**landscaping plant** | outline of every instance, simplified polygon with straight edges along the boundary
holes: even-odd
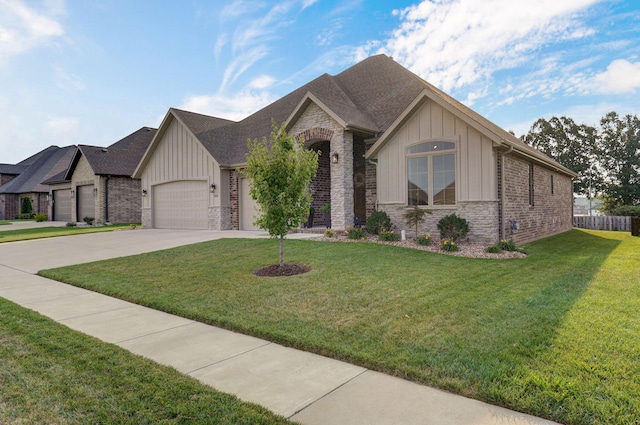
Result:
[[[431,244],[431,238],[430,234],[422,234],[418,236],[416,240],[419,245],[427,246]]]
[[[459,217],[454,213],[444,217],[438,222],[437,226],[440,232],[440,236],[441,240],[448,240],[455,243],[462,239],[464,239],[469,231],[469,225],[466,219]]]
[[[244,173],[250,180],[250,195],[258,204],[261,212],[255,223],[258,227],[267,231],[272,238],[279,238],[279,266],[284,267],[284,238],[288,232],[307,220],[312,198],[310,184],[317,171],[318,161],[318,153],[312,150],[304,149],[303,142],[287,134],[285,122],[279,127],[273,122],[269,141],[265,137],[261,143],[256,139],[248,142],[249,151],[246,168],[239,171]]]
[[[396,233],[392,230],[381,230],[379,237],[380,242],[381,241],[399,241],[400,239],[400,235]]]
[[[349,226],[345,232],[346,236],[350,239],[357,240],[364,240],[365,238],[365,232],[363,228],[359,227],[355,227]]]
[[[375,210],[367,219],[366,225],[367,231],[373,234],[379,235],[382,230],[390,230],[392,227],[391,219],[385,211]]]
[[[419,236],[418,233],[419,225],[424,222],[426,214],[433,214],[431,210],[424,209],[419,207],[418,205],[414,205],[414,206],[407,209],[404,214],[404,217],[407,225],[414,228],[416,237],[417,240]]]

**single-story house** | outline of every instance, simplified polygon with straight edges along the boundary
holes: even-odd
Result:
[[[50,189],[50,196],[53,201],[50,207],[50,217],[59,221],[74,221],[81,222],[86,217],[93,217],[95,224],[114,223],[141,223],[141,191],[140,180],[130,177],[134,171],[156,132],[155,128],[143,127],[108,147],[78,145],[66,170],[46,181]]]
[[[31,199],[33,214],[40,213],[48,214],[50,200],[48,186],[42,182],[66,169],[70,161],[76,146],[69,146],[61,148],[57,146],[51,146],[14,165],[0,164],[0,219],[12,219],[20,213],[20,207],[23,198],[27,197]]]
[[[325,74],[242,120],[235,122],[170,108],[132,177],[142,180],[142,223],[144,227],[212,229],[252,229],[256,206],[248,193],[248,182],[239,171],[246,164],[247,140],[270,135],[272,121],[285,124],[288,131],[320,154],[318,174],[313,183],[316,226],[324,224],[319,208],[326,203],[331,203],[331,225],[338,231],[353,225],[356,216],[364,222],[374,209],[387,211],[398,231],[406,228],[402,212],[414,205],[433,211],[420,230],[437,235],[436,222],[446,214],[456,213],[470,222],[469,239],[489,243],[509,237],[520,243],[569,230],[572,226],[572,172],[417,76],[385,55],[377,55],[364,60],[334,76]]]

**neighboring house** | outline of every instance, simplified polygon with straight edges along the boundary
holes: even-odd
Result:
[[[82,221],[86,217],[93,217],[95,224],[114,223],[140,223],[141,191],[140,180],[130,178],[156,132],[155,128],[143,127],[108,147],[102,147],[79,145],[75,151],[68,167],[64,172],[53,177],[46,181],[50,188],[50,195],[53,200],[50,210],[50,216],[59,221]]]
[[[20,206],[23,198],[27,197],[31,199],[33,213],[48,213],[50,200],[48,186],[41,182],[67,169],[76,146],[70,146],[62,148],[55,146],[51,146],[15,165],[0,164],[0,219],[12,219],[20,213]]]
[[[319,152],[319,172],[313,182],[316,225],[324,225],[320,207],[330,202],[332,227],[341,230],[353,225],[356,215],[363,221],[375,209],[386,210],[398,230],[406,228],[402,215],[406,207],[415,205],[432,210],[421,230],[437,235],[436,222],[446,214],[456,213],[470,222],[470,239],[489,243],[512,236],[519,243],[566,231],[572,228],[572,179],[575,174],[415,75],[386,56],[378,55],[367,59],[335,76],[323,75],[239,122],[234,122],[170,108],[133,176],[142,180],[142,222],[145,227],[211,229],[253,229],[255,205],[248,192],[248,182],[238,170],[246,164],[247,140],[269,136],[272,121],[285,122],[289,132],[305,141],[305,147]]]

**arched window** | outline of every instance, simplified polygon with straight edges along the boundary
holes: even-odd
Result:
[[[455,205],[456,201],[456,163],[455,150],[456,146],[454,142],[440,141],[429,141],[410,146],[406,150],[407,164],[408,192],[407,205],[430,206]]]

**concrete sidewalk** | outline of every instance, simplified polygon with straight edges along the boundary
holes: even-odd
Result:
[[[5,244],[0,244],[0,296],[45,315],[64,325],[174,368],[224,392],[235,394],[242,399],[260,404],[279,414],[304,424],[400,424],[476,425],[503,424],[554,424],[547,421],[412,383],[335,360],[285,347],[263,340],[235,333],[150,309],[89,291],[39,277],[34,274],[37,270],[64,265],[128,255],[224,237],[266,237],[265,232],[234,232],[138,230],[93,234]]]

